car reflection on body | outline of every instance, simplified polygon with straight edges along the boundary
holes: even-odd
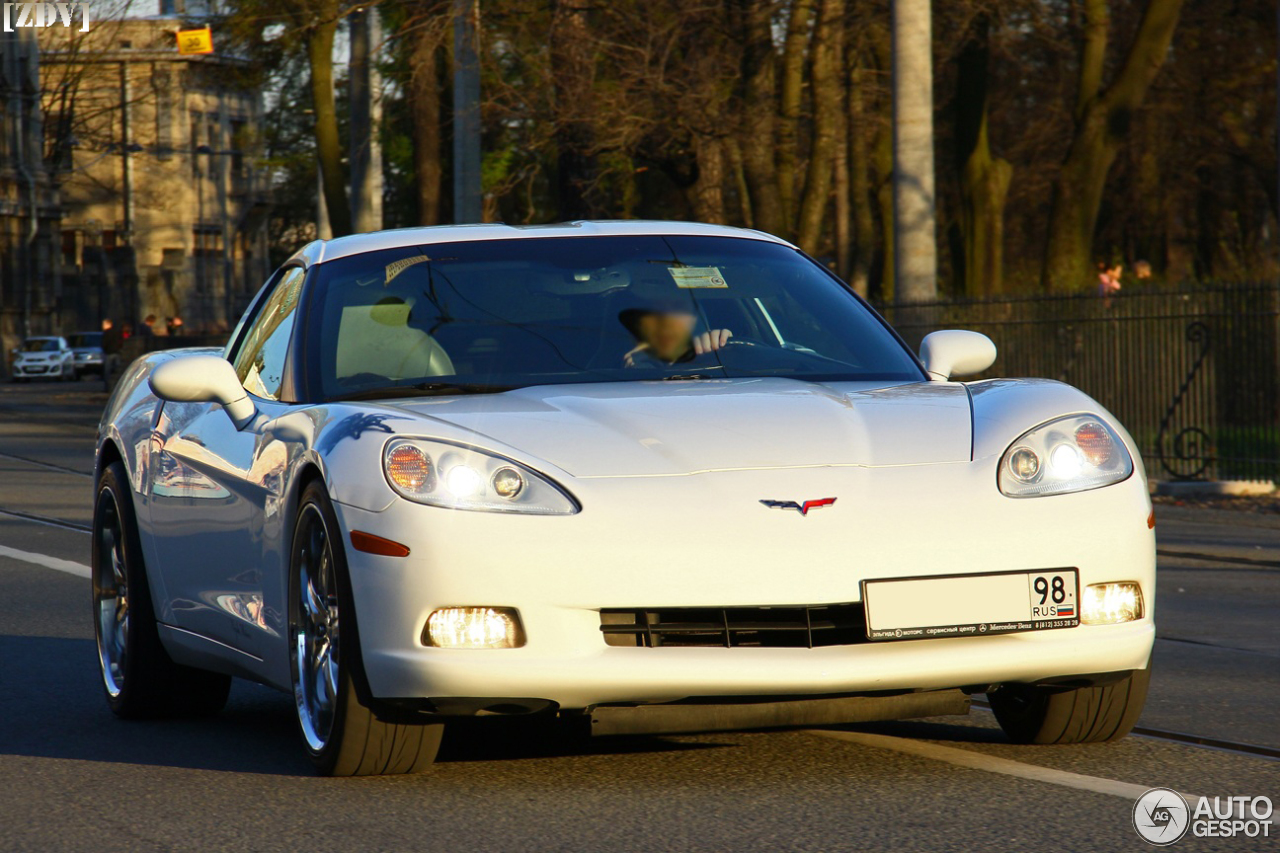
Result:
[[[99,434],[94,532],[94,616],[104,685],[111,708],[124,717],[221,708],[234,675],[291,692],[304,745],[322,774],[421,772],[433,762],[444,725],[460,716],[532,714],[577,719],[599,734],[830,723],[966,712],[971,694],[986,693],[1004,730],[1017,742],[1070,743],[1118,739],[1132,728],[1145,697],[1153,639],[1154,541],[1146,481],[1131,437],[1097,402],[1065,384],[1044,380],[954,381],[991,367],[992,342],[972,332],[941,331],[924,338],[918,359],[864,301],[795,247],[762,233],[708,225],[620,222],[517,228],[499,225],[408,229],[310,243],[268,280],[224,349],[149,353],[128,369],[106,409]]]

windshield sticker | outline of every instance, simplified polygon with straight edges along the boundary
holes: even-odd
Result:
[[[669,267],[668,270],[679,288],[727,288],[727,284],[718,267]]]
[[[386,265],[384,286],[388,285],[405,270],[414,265],[424,262],[428,262],[432,259],[424,255],[420,255],[399,260]]]

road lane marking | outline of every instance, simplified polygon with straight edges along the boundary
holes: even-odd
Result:
[[[93,477],[92,473],[63,466],[52,463],[48,463],[28,457],[2,452],[0,452],[0,458],[13,460],[26,464],[42,468],[59,473],[64,473],[89,478]]]
[[[73,522],[32,514],[10,509],[0,508],[0,516],[6,516],[21,520],[62,529],[83,533],[92,533],[91,527]]]
[[[975,769],[1131,799],[1135,799],[1151,787],[1079,774],[1016,761],[979,752],[897,737],[870,733],[832,730],[811,730],[812,734],[895,751]]]
[[[1092,776],[1016,761],[975,751],[897,737],[870,733],[835,730],[807,730],[811,734],[897,752],[974,769],[1081,790],[1135,800],[1152,787]],[[1181,793],[1194,810],[1205,797]],[[1267,822],[1280,826],[1280,815],[1273,814]],[[1238,817],[1247,818],[1238,807],[1233,813]]]
[[[0,545],[0,556],[63,572],[87,579],[91,577],[92,569],[87,565],[42,554],[20,550]]]

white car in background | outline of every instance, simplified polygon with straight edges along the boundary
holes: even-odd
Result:
[[[149,353],[124,373],[100,424],[93,537],[93,613],[106,700],[121,717],[220,709],[235,675],[291,693],[304,746],[322,774],[416,773],[432,764],[445,724],[462,716],[560,715],[599,734],[818,724],[966,713],[971,694],[987,694],[1002,727],[1016,742],[1073,743],[1119,739],[1133,727],[1145,699],[1154,634],[1155,562],[1152,507],[1135,443],[1098,402],[1062,383],[1038,379],[954,380],[990,368],[996,352],[987,337],[951,330],[928,335],[916,357],[865,301],[793,245],[756,231],[682,223],[610,222],[520,228],[497,225],[404,229],[309,243],[262,288],[225,349]]]
[[[76,376],[73,352],[65,338],[58,336],[28,337],[14,352],[15,356],[11,369],[11,375],[14,381],[22,382],[28,379],[45,378],[52,378],[64,380],[73,380]]]

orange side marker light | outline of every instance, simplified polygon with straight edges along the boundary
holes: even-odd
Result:
[[[397,557],[407,557],[410,553],[409,547],[397,542],[365,532],[353,530],[350,535],[351,544],[356,550],[384,556]]]

